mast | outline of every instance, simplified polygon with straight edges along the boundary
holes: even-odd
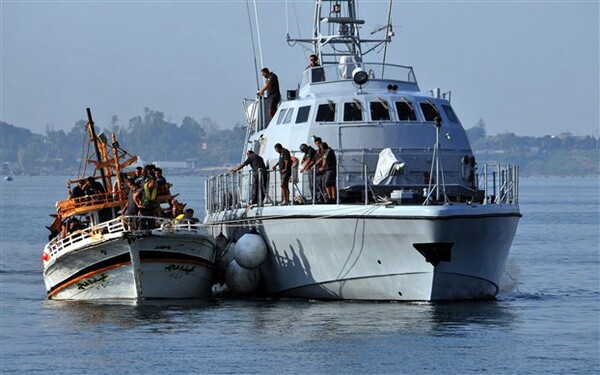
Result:
[[[386,28],[386,35],[389,39],[393,35],[392,28],[391,20],[392,8],[392,0],[389,0],[388,16]],[[384,77],[385,65],[387,54],[387,47],[388,43],[385,43],[384,47],[383,58],[382,72],[381,76]]]
[[[362,57],[382,44],[391,42],[392,33],[387,32],[384,39],[361,39],[358,27],[366,22],[357,18],[356,0],[316,0],[315,7],[312,39],[299,39],[287,37],[288,42],[296,42],[312,44],[314,53],[318,55],[322,64],[337,64],[344,59],[362,62]],[[363,51],[362,44],[375,43],[368,50]],[[388,31],[391,26],[389,25],[381,29]]]
[[[87,115],[88,119],[88,124],[92,140],[94,144],[95,149],[98,162],[102,162],[103,160],[99,147],[97,143],[98,142],[97,137],[95,131],[94,122],[93,122],[90,108],[86,108]],[[110,183],[107,179],[103,167],[101,167],[100,170],[103,186],[108,187]]]

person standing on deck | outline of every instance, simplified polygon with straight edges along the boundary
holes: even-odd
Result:
[[[133,230],[137,229],[137,220],[133,218],[133,217],[138,215],[139,211],[138,205],[135,199],[135,197],[139,189],[136,184],[136,178],[130,178],[126,180],[128,192],[128,200],[126,204],[122,209],[122,213],[126,216],[131,229]]]
[[[324,162],[324,154],[322,146],[322,139],[319,137],[314,137],[314,143],[316,147],[316,160],[313,166],[314,171],[315,175],[316,193],[316,200],[320,202],[325,202],[326,198],[324,183],[324,172],[321,171],[320,168]]]
[[[336,182],[337,162],[335,152],[329,148],[328,143],[324,142],[321,145],[323,151],[322,164],[319,170],[323,172],[323,182],[325,186],[325,190],[327,198],[327,203],[335,203],[336,199]]]
[[[136,193],[134,197],[136,204],[140,210],[142,218],[140,220],[140,225],[141,229],[149,229],[154,226],[154,219],[152,218],[158,214],[158,209],[160,208],[158,200],[158,190],[154,178],[150,177]]]
[[[314,184],[314,179],[313,168],[317,160],[317,153],[314,148],[303,143],[299,146],[300,151],[304,153],[301,165],[303,166],[299,173],[304,173],[308,174],[309,184],[311,194],[311,198],[313,196]]]
[[[250,165],[253,172],[252,187],[252,199],[250,204],[259,204],[259,196],[258,192],[259,182],[258,180],[260,179],[261,195],[260,204],[264,199],[266,194],[267,188],[267,170],[263,158],[255,153],[251,149],[246,152],[247,158],[243,163],[234,168],[230,169],[231,174],[240,170],[245,166]]]
[[[276,152],[280,154],[278,164],[273,167],[274,171],[278,166],[280,171],[281,177],[281,188],[283,200],[281,205],[287,205],[290,203],[289,198],[289,184],[291,176],[292,164],[291,156],[290,151],[286,149],[278,142],[274,147]]]
[[[270,72],[268,68],[263,68],[261,71],[262,76],[266,79],[266,82],[262,88],[257,91],[257,96],[262,96],[266,92],[266,97],[270,100],[269,115],[272,119],[277,110],[279,102],[281,101],[281,96],[279,86],[278,78],[276,74],[272,72]]]

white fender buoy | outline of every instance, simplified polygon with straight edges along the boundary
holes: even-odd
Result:
[[[267,256],[267,246],[261,235],[255,231],[244,234],[237,242],[234,249],[234,258],[240,266],[249,269],[258,268],[265,260]]]
[[[228,287],[234,294],[247,294],[253,291],[258,287],[261,277],[260,269],[247,269],[241,266],[234,260],[228,264],[225,275],[225,280]]]

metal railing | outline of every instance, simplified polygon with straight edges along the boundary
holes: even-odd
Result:
[[[431,196],[431,189],[438,188],[438,185],[427,180],[429,174],[427,170],[412,172],[407,180],[420,178],[420,182],[395,185],[375,185],[371,183],[374,173],[374,168],[368,168],[366,163],[355,164],[338,162],[336,169],[335,204],[379,204],[389,202],[390,190],[411,190],[420,196],[413,204],[421,204]],[[460,170],[444,171],[445,189],[450,197],[449,202],[466,202],[486,204],[499,204],[518,205],[519,166],[504,164],[485,164],[472,182],[462,180]],[[259,206],[275,206],[282,203],[282,194],[280,190],[280,171],[268,171],[267,186],[264,196],[262,190],[258,187],[258,202],[252,204],[254,179],[261,186],[261,175],[249,170],[236,173],[224,173],[209,178],[205,184],[205,211],[210,213],[243,208],[254,205]],[[318,178],[313,168],[312,185],[307,173],[298,175],[298,166],[293,166],[289,189],[291,205],[302,204],[318,204],[325,203],[320,198],[325,194],[318,182]],[[352,200],[348,198],[350,192],[354,195]],[[446,200],[442,200],[433,204],[442,204]],[[345,194],[342,198],[340,192]]]
[[[482,172],[479,178],[480,183],[483,190],[485,199],[484,204],[518,204],[519,184],[519,165],[501,164],[494,165],[490,164],[485,164]]]
[[[64,251],[70,251],[71,246],[80,245],[85,241],[89,242],[95,240],[102,239],[106,236],[115,235],[120,235],[125,232],[129,232],[135,235],[149,235],[153,230],[161,228],[167,234],[177,233],[202,234],[208,233],[204,224],[190,221],[185,219],[179,221],[172,219],[161,217],[139,216],[120,216],[120,217],[107,221],[91,227],[75,231],[62,238],[58,236],[51,240],[46,246],[44,252],[49,255],[48,260]],[[146,229],[138,229],[142,220],[147,220],[150,224]]]
[[[353,69],[360,68],[369,74],[369,79],[374,80],[378,79],[395,80],[411,84],[418,84],[412,67],[394,64],[373,63],[363,62],[348,62],[350,63],[328,64],[322,66],[309,68],[304,71],[300,84],[300,88],[312,83],[318,83],[351,80]]]

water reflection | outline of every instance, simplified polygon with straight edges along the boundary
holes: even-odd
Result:
[[[432,326],[431,329],[435,334],[444,335],[454,332],[462,332],[481,329],[497,328],[514,329],[518,322],[518,312],[513,309],[507,302],[497,301],[491,301],[487,302],[473,302],[453,304],[446,304],[434,305],[431,317]]]
[[[213,308],[218,302],[211,300],[199,300],[192,299],[188,300],[113,300],[91,301],[54,301],[48,300],[43,303],[51,314],[60,314],[63,321],[72,324],[106,325],[110,324],[120,327],[128,327],[133,328],[141,325],[146,326],[150,324],[156,327],[170,327],[177,323],[180,316],[187,314],[196,315],[203,310]]]
[[[171,332],[181,330],[199,330],[201,326],[210,326],[214,329],[230,331],[242,335],[259,335],[291,337],[300,339],[333,338],[344,335],[399,334],[444,335],[480,329],[513,327],[518,319],[518,313],[511,310],[508,302],[498,301],[438,304],[425,303],[413,304],[400,303],[330,302],[289,299],[275,300],[228,299],[224,300],[195,300],[173,301],[168,300],[138,301],[67,302],[46,301],[45,307],[62,316],[63,324],[102,326],[112,325],[123,328],[140,328],[156,332]]]
[[[303,303],[299,302],[291,302],[276,309],[272,309],[263,317],[270,322],[289,322],[290,324],[275,325],[274,329],[279,329],[282,334],[290,330],[298,329],[306,334],[314,334],[320,337],[350,334],[404,333],[411,334],[444,334],[449,331],[495,327],[510,327],[515,323],[516,315],[505,305],[498,302],[464,303],[439,304],[425,303],[416,304],[394,303],[325,302]]]
[[[510,309],[509,302],[497,301],[440,304],[424,303],[374,303],[341,301],[333,302],[298,300],[294,299],[268,300],[229,299],[225,300],[183,300],[179,301],[165,300],[133,301],[122,300],[93,302],[45,301],[45,307],[51,315],[58,314],[64,325],[110,325],[133,328],[140,326],[156,331],[173,331],[185,326],[188,330],[199,324],[210,324],[217,330],[221,326],[235,327],[237,332],[247,334],[296,336],[306,338],[322,339],[351,334],[419,333],[426,335],[446,335],[453,332],[461,332],[484,328],[512,327],[518,319],[518,313]]]

